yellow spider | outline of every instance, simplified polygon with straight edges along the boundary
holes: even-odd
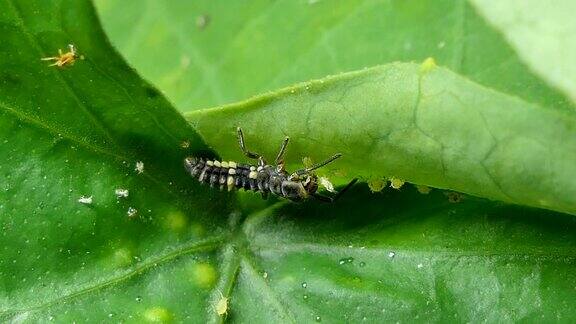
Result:
[[[61,67],[67,64],[74,64],[75,60],[79,57],[74,46],[75,45],[70,44],[68,45],[69,49],[69,52],[63,53],[61,49],[58,50],[59,54],[58,56],[41,58],[42,61],[54,61],[56,62],[50,65],[51,66],[56,66]]]

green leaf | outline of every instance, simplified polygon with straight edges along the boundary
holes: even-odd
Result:
[[[571,302],[575,296],[574,260],[576,220],[553,212],[503,204],[435,191],[424,196],[407,187],[370,194],[365,186],[356,186],[336,204],[261,202],[257,195],[239,194],[238,198],[202,187],[184,173],[181,159],[188,154],[213,156],[194,131],[154,88],[140,79],[109,46],[87,1],[0,0],[0,135],[0,322],[221,322],[225,320],[248,322],[298,322],[463,321],[576,320]],[[374,77],[380,86],[384,76],[397,76],[396,96],[375,97],[364,109],[380,101],[386,109],[412,107],[398,98],[417,99],[413,93],[421,79],[419,114],[434,122],[421,108],[439,109],[434,100],[446,98],[441,91],[428,98],[425,91],[436,89],[450,90],[473,102],[472,110],[486,104],[487,119],[504,125],[515,111],[528,112],[511,124],[509,133],[534,134],[523,128],[535,124],[547,142],[554,134],[566,135],[557,150],[571,144],[570,130],[560,129],[572,119],[553,109],[541,109],[519,94],[520,100],[486,89],[440,68],[422,77],[416,65],[395,64],[294,87],[295,93],[275,93],[230,109],[198,112],[205,124],[217,113],[226,117],[213,127],[224,129],[208,141],[220,141],[224,153],[238,154],[233,131],[238,113],[264,117],[266,136],[256,136],[257,128],[246,129],[249,147],[273,153],[271,143],[284,127],[283,121],[306,120],[307,116],[284,116],[282,111],[261,111],[300,98],[304,105],[333,94],[334,86],[352,92],[367,89],[376,94],[388,87],[369,87]],[[61,68],[51,67],[40,58],[54,55],[72,42],[84,58]],[[294,134],[289,159],[293,167],[307,147],[317,147],[309,154],[318,161],[332,147],[299,142]],[[348,172],[366,172],[367,167],[349,168],[350,161],[343,159],[333,166]],[[552,162],[551,170],[573,160],[569,152]],[[331,120],[344,124],[332,113],[319,134],[327,136]],[[116,197],[115,189],[129,189],[129,197]],[[78,202],[81,196],[93,196],[91,205]],[[556,120],[561,126],[554,132],[545,125]],[[137,161],[144,161],[143,174],[134,170]],[[391,117],[384,126],[408,121]],[[130,207],[139,211],[133,217],[126,215]],[[552,95],[536,102],[544,107]],[[457,133],[472,122],[452,128]],[[494,134],[501,135],[504,127],[495,127]],[[350,89],[350,81],[365,81]],[[424,130],[438,125],[417,124]],[[352,113],[350,119],[370,117]],[[504,103],[510,112],[496,110]],[[359,132],[346,124],[345,131]],[[372,163],[365,153],[363,162]],[[420,171],[416,175],[435,175]]]
[[[180,111],[187,111],[233,102],[296,83],[329,75],[397,61],[422,61],[428,57],[434,57],[438,63],[481,84],[547,108],[564,110],[574,112],[574,106],[561,94],[550,88],[526,67],[500,32],[487,24],[465,0],[377,0],[373,1],[257,0],[248,4],[244,1],[155,1],[135,2],[116,0],[95,0],[107,32],[124,57],[144,76],[160,88]]]
[[[534,0],[530,0],[514,2],[489,0],[471,0],[479,12],[496,28],[501,31],[525,63],[542,78],[562,91],[575,102],[576,100],[576,53],[576,21],[573,16],[576,6],[574,1],[567,0],[550,3]]]
[[[242,256],[237,289],[231,299],[232,317],[240,322],[362,322],[512,322],[537,319],[544,321],[573,321],[576,316],[570,304],[575,295],[574,255],[576,220],[553,213],[510,206],[504,206],[470,198],[456,204],[449,203],[442,193],[435,191],[426,197],[411,189],[371,194],[365,188],[351,193],[335,206],[314,204],[276,206],[246,220],[244,228],[253,256]]]
[[[180,144],[188,140],[192,153],[208,149],[185,121],[154,88],[142,81],[119,57],[108,44],[98,25],[91,3],[84,1],[21,1],[1,0],[0,5],[0,58],[0,170],[0,320],[44,322],[52,318],[62,322],[82,321],[101,322],[118,315],[138,321],[155,308],[166,309],[165,315],[182,317],[203,312],[203,304],[186,298],[207,301],[210,292],[204,288],[214,284],[215,278],[202,279],[207,275],[197,269],[215,269],[215,249],[227,230],[213,219],[224,219],[228,208],[225,196],[210,195],[187,177],[181,165],[185,153]],[[58,69],[39,59],[56,55],[59,48],[67,50],[67,44],[74,44],[84,59]],[[115,189],[129,189],[129,197],[116,198]],[[137,160],[144,163],[143,174],[134,170]],[[79,203],[81,197],[92,197],[92,204]],[[178,286],[165,278],[179,278]],[[210,198],[221,202],[216,206]],[[127,216],[129,209],[136,215]]]
[[[571,175],[576,174],[576,129],[573,115],[551,111],[515,98],[498,93],[473,83],[442,68],[435,68],[430,60],[420,66],[413,64],[394,64],[309,82],[233,105],[192,112],[187,115],[194,126],[220,154],[234,158],[241,156],[234,138],[235,127],[239,125],[249,132],[248,140],[251,147],[259,149],[265,156],[273,157],[282,138],[287,135],[292,136],[287,160],[292,168],[298,168],[302,156],[310,156],[315,161],[320,161],[338,152],[345,154],[342,159],[326,167],[336,174],[367,179],[383,177],[396,177],[413,183],[451,189],[491,199],[576,214],[576,186]],[[258,133],[265,130],[265,137]]]

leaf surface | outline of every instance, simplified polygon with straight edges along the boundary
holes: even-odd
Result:
[[[576,278],[574,274],[574,219],[548,212],[511,206],[505,206],[467,197],[460,203],[450,203],[442,193],[435,191],[427,195],[418,194],[412,187],[402,191],[388,190],[381,194],[370,194],[367,188],[354,189],[335,206],[313,204],[279,206],[248,218],[243,226],[253,255],[244,257],[238,277],[238,286],[231,298],[232,317],[239,321],[278,322],[394,322],[398,321],[417,322],[511,322],[535,319],[572,321],[575,316],[569,300],[576,294],[573,289]]]
[[[0,5],[0,31],[3,40],[0,48],[0,93],[0,218],[0,318],[43,323],[53,318],[61,322],[83,321],[100,322],[115,316],[140,320],[155,307],[180,316],[203,313],[203,305],[183,296],[206,300],[210,293],[202,285],[214,285],[215,277],[202,281],[203,274],[196,275],[199,266],[215,272],[216,261],[213,251],[227,231],[225,227],[205,220],[224,218],[227,209],[226,196],[208,195],[186,176],[181,166],[185,151],[179,146],[184,140],[189,142],[191,152],[208,149],[183,119],[154,88],[142,81],[119,57],[108,44],[99,27],[91,5],[88,1],[21,1],[1,0]],[[39,59],[56,55],[59,48],[67,50],[67,44],[74,44],[84,59],[58,69]],[[161,278],[175,272],[182,278],[178,286]],[[116,198],[115,189],[128,189],[128,198]],[[134,169],[139,160],[145,164],[141,174]],[[217,208],[209,199],[217,199],[221,202]],[[84,204],[78,201],[83,197],[93,202]]]
[[[429,61],[420,66],[413,64],[394,64],[312,81],[236,104],[188,113],[188,119],[219,153],[227,156],[241,157],[233,134],[237,125],[249,131],[249,142],[252,150],[259,149],[264,156],[274,157],[282,137],[291,136],[291,142],[286,161],[293,169],[301,167],[299,161],[307,155],[318,162],[339,152],[345,155],[342,159],[327,166],[335,176],[372,178],[393,177],[424,185],[455,190],[491,199],[576,214],[576,186],[571,175],[576,174],[576,131],[573,115],[550,110],[493,91],[473,83],[443,68],[436,68]]]
[[[574,112],[574,106],[560,93],[548,86],[527,68],[500,31],[491,27],[466,0],[392,0],[360,1],[270,0],[217,2],[208,0],[196,1],[147,1],[136,3],[118,0],[97,0],[96,4],[105,28],[113,43],[127,60],[145,77],[161,89],[180,111],[187,111],[229,103],[300,82],[396,61],[422,61],[428,57],[434,57],[438,63],[481,84],[547,108]],[[552,65],[557,60],[548,60]]]
[[[213,155],[195,132],[152,86],[142,81],[109,46],[87,1],[0,0],[0,58],[0,95],[0,320],[16,322],[211,322],[236,321],[243,322],[382,321],[514,321],[534,319],[574,321],[574,275],[575,218],[549,211],[509,205],[458,195],[449,199],[439,190],[423,196],[408,186],[371,195],[365,186],[356,186],[336,204],[261,202],[257,195],[243,194],[233,196],[199,186],[183,172],[182,158],[188,154]],[[457,108],[490,113],[487,119],[499,125],[513,119],[497,107],[510,107],[511,112],[528,112],[525,119],[514,120],[509,129],[529,139],[532,133],[524,128],[539,122],[546,140],[565,133],[544,128],[549,122],[568,123],[571,118],[553,109],[543,109],[520,95],[521,100],[485,88],[440,68],[423,76],[414,64],[394,64],[303,85],[220,110],[198,112],[200,132],[224,155],[239,158],[233,132],[237,122],[261,122],[268,134],[257,133],[258,127],[246,129],[249,147],[274,154],[285,124],[291,127],[319,119],[323,144],[305,142],[306,137],[285,129],[293,138],[288,157],[294,167],[304,151],[317,161],[339,144],[340,135],[330,137],[330,122],[338,123],[353,136],[359,131],[328,109],[342,109],[340,101],[318,106],[320,116],[290,115],[291,110],[276,111],[291,100],[290,109],[322,102],[340,89],[344,97],[366,89],[375,96],[372,102],[365,97],[349,106],[384,113],[372,119],[401,137],[411,134],[421,141],[424,136],[409,123],[410,104],[420,102],[417,116],[428,123],[417,125],[425,131],[435,130],[441,120],[427,114],[437,111],[448,90],[472,106],[449,104],[445,115],[458,120]],[[50,67],[39,58],[54,55],[72,42],[84,58],[62,68]],[[341,177],[374,170],[367,158],[353,166],[348,153],[333,169],[342,171]],[[559,157],[550,170],[565,172],[572,155]],[[422,150],[421,143],[430,143],[430,157],[439,153],[431,139],[408,147]],[[451,134],[433,134],[441,142],[464,131],[456,126]],[[420,177],[443,180],[433,170],[414,173]],[[397,88],[396,96],[380,96],[390,83]],[[486,124],[473,133],[485,142]],[[388,108],[398,112],[403,119],[386,118]],[[117,198],[115,189],[129,189],[129,197]],[[526,187],[527,201],[533,201],[534,186]],[[91,205],[77,202],[81,196],[92,197]],[[368,117],[351,112],[349,122]],[[137,161],[144,162],[143,174],[134,170]],[[350,150],[365,149],[365,142],[357,142]],[[205,128],[211,124],[222,131],[211,133]],[[134,217],[127,216],[130,206],[138,211]],[[409,125],[403,133],[393,123]],[[495,135],[502,135],[504,127],[494,127]],[[560,143],[561,147],[571,144],[569,137]],[[421,80],[421,95],[414,94]],[[221,114],[220,125],[212,117]],[[525,159],[531,168],[533,155]],[[363,125],[366,133],[377,131]],[[399,150],[394,154],[416,154]]]
[[[565,93],[572,101],[576,101],[576,54],[576,21],[573,16],[576,6],[574,1],[566,0],[551,2],[544,2],[535,0],[517,1],[471,0],[482,16],[502,32],[521,58],[528,66],[545,80]]]

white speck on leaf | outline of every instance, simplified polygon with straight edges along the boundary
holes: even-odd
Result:
[[[125,198],[129,196],[129,191],[128,189],[118,188],[119,189],[115,189],[115,193],[118,199],[119,198]]]
[[[129,207],[127,211],[127,213],[128,217],[132,218],[133,217],[138,213],[137,209],[133,208],[134,207]]]
[[[84,204],[88,204],[86,205],[92,204],[93,201],[92,196],[87,196],[89,197],[83,196],[81,196],[78,200],[78,202]]]
[[[137,171],[139,175],[140,174],[144,172],[144,163],[141,161],[140,161],[136,162],[135,172],[136,171]]]

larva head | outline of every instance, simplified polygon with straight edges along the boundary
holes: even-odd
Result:
[[[314,174],[308,174],[302,183],[308,195],[310,195],[314,193],[318,190],[318,177]]]
[[[318,179],[316,175],[312,174],[307,174],[300,176],[296,177],[292,177],[288,180],[282,182],[282,192],[284,197],[293,201],[300,201],[304,200],[316,192],[318,188]]]

